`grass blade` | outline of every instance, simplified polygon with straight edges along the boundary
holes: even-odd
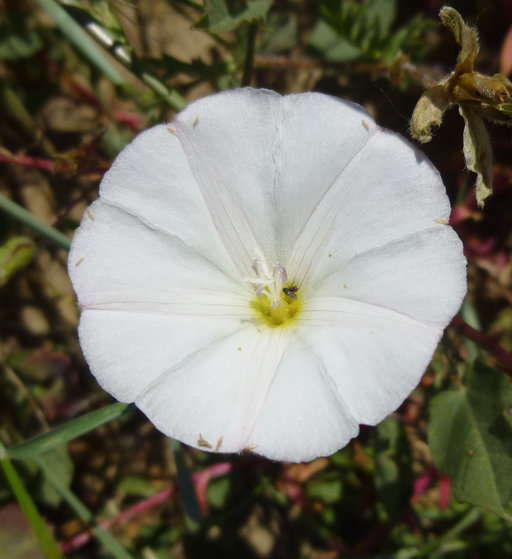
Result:
[[[4,458],[0,464],[10,486],[16,498],[39,542],[43,551],[48,559],[63,559],[64,557],[60,550],[59,546],[36,507],[30,495],[27,491],[21,479],[16,470],[8,458]],[[4,446],[0,443],[0,452],[4,451]]]
[[[170,440],[170,444],[174,454],[177,470],[177,479],[186,514],[194,522],[200,522],[201,518],[199,507],[196,496],[194,485],[184,458],[183,452],[183,448],[180,442],[171,438]]]
[[[37,456],[34,459],[48,480],[82,521],[92,526],[92,531],[95,536],[115,559],[134,559],[121,545],[112,534],[95,524],[95,520],[93,514],[67,486],[62,483],[58,475],[41,460]]]
[[[23,459],[37,455],[52,449],[119,417],[129,409],[133,409],[132,405],[120,403],[116,403],[100,409],[86,414],[57,427],[46,433],[7,449],[0,450],[0,454],[2,453],[6,456],[17,459]]]

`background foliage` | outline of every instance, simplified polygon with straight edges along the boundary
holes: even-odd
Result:
[[[512,236],[512,169],[510,128],[489,128],[495,155],[494,192],[482,213],[476,206],[473,191],[474,178],[463,169],[462,120],[453,109],[432,142],[422,147],[442,173],[454,208],[451,221],[463,240],[469,264],[467,301],[449,328],[421,384],[396,413],[375,428],[362,428],[360,436],[335,455],[305,464],[274,463],[255,456],[212,455],[189,449],[160,435],[134,407],[112,402],[98,387],[82,358],[76,337],[78,311],[66,272],[66,248],[86,206],[97,196],[98,181],[120,149],[143,128],[168,119],[193,98],[246,83],[287,93],[313,89],[363,103],[380,124],[408,135],[409,118],[419,95],[453,69],[458,50],[451,35],[437,23],[441,3],[435,0],[208,0],[204,4],[193,0],[67,0],[6,0],[0,7],[0,442],[0,549],[11,559],[50,557],[190,558],[197,557],[298,558],[500,558],[512,555],[512,306]],[[477,62],[479,72],[509,74],[512,69],[512,1],[455,1],[451,4],[480,32],[481,52]]]

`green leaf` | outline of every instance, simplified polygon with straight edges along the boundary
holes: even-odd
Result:
[[[63,556],[58,545],[48,527],[39,513],[30,495],[26,489],[19,475],[9,459],[4,458],[0,464],[9,484],[19,503],[37,538],[45,554],[48,559],[63,559]],[[0,443],[0,451],[5,450]]]
[[[396,0],[373,0],[367,3],[366,12],[368,20],[372,21],[377,25],[378,25],[380,37],[386,37],[389,33],[392,24],[396,15]]]
[[[215,479],[208,484],[207,489],[207,497],[209,504],[217,508],[221,508],[225,506],[228,495],[231,488],[231,480],[227,477],[223,478]]]
[[[341,500],[343,493],[343,481],[339,477],[335,479],[331,479],[328,477],[324,476],[310,482],[307,486],[307,492],[310,497],[321,501],[327,504],[333,504],[337,503]]]
[[[207,0],[206,5],[206,12],[196,24],[195,28],[206,29],[213,33],[220,33],[234,30],[243,23],[251,23],[255,21],[264,19],[272,4],[272,0]]]
[[[323,54],[327,60],[338,62],[345,62],[357,59],[363,55],[361,49],[354,45],[347,39],[342,36],[328,24],[321,19],[315,26],[312,31],[309,40],[309,44]]]
[[[4,449],[5,455],[17,459],[24,459],[28,457],[37,455],[59,446],[101,425],[117,418],[133,406],[121,403],[117,403],[87,414],[59,426],[44,434],[7,449]]]
[[[186,463],[182,445],[180,442],[174,439],[168,439],[174,455],[177,471],[177,479],[186,514],[193,524],[198,523],[201,519],[200,511],[196,495],[193,481],[188,467]]]
[[[395,520],[400,512],[408,505],[412,492],[412,481],[411,459],[409,446],[403,426],[396,417],[390,416],[377,427],[377,435],[375,443],[375,483],[386,511],[391,520]]]
[[[47,479],[54,487],[82,521],[93,526],[91,529],[95,537],[100,541],[114,559],[134,559],[121,545],[110,532],[95,524],[94,516],[91,512],[77,496],[63,483],[58,474],[47,462],[44,456],[38,456],[33,459],[42,470]]]
[[[69,488],[73,475],[73,463],[69,455],[67,447],[59,447],[41,455],[40,457],[47,467],[52,469],[59,478],[62,484]],[[61,496],[49,482],[44,478],[42,482],[38,484],[37,492],[38,502],[42,502],[48,505],[56,507],[61,503]]]
[[[512,103],[502,103],[497,106],[498,110],[502,113],[507,116],[512,117]]]
[[[477,361],[465,376],[463,385],[457,388],[440,394],[433,399],[430,405],[429,444],[436,465],[451,478],[455,498],[460,501],[479,505],[512,522],[512,425],[510,420],[512,407],[512,384],[506,375]]]
[[[19,16],[11,16],[4,14],[0,27],[0,59],[11,60],[30,57],[43,47],[43,42],[38,32],[33,29],[27,29],[24,19]]]
[[[34,255],[34,246],[31,240],[25,237],[14,237],[1,247],[0,248],[0,286],[6,282],[12,275],[25,266],[31,261]]]

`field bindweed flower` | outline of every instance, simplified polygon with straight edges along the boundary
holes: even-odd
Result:
[[[450,208],[440,176],[428,160],[399,135],[379,128],[361,106],[317,93],[282,96],[274,92],[247,88],[215,94],[190,104],[172,123],[147,129],[122,151],[101,182],[100,198],[89,207],[73,240],[68,269],[82,309],[78,334],[84,355],[99,383],[118,400],[136,404],[163,433],[207,451],[238,452],[246,449],[276,460],[305,461],[337,451],[358,433],[359,424],[376,424],[398,407],[420,380],[445,327],[459,307],[466,290],[465,263],[460,240],[447,224]]]

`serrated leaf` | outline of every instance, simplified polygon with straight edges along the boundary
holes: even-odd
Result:
[[[25,266],[31,261],[34,255],[34,245],[30,239],[23,237],[16,237],[11,239],[0,248],[0,286],[8,280],[12,275]]]
[[[251,23],[258,20],[264,19],[272,4],[272,0],[209,0],[205,3],[207,7],[206,12],[196,24],[195,28],[206,29],[213,33],[218,33],[231,31],[235,29],[243,23]]]
[[[403,426],[395,417],[390,416],[377,427],[377,437],[375,443],[375,483],[384,506],[390,519],[394,520],[400,512],[408,503],[412,494],[412,482],[411,459],[409,446]]]
[[[430,404],[429,443],[433,458],[438,468],[451,478],[454,497],[459,501],[479,505],[512,522],[512,427],[510,421],[510,414],[512,407],[512,384],[506,375],[477,361],[465,376],[463,385],[456,389],[449,390],[436,396]]]

